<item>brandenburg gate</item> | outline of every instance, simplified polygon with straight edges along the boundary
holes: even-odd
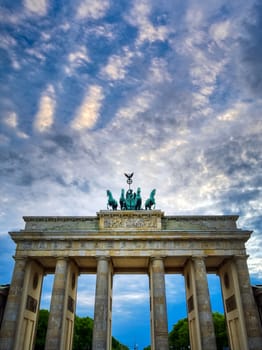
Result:
[[[129,196],[121,205],[121,210],[102,210],[95,216],[67,217],[47,216],[24,216],[25,226],[24,230],[9,233],[16,244],[15,263],[8,299],[1,330],[0,343],[0,350],[33,350],[42,287],[43,275],[53,272],[54,276],[45,350],[71,350],[72,346],[78,275],[85,273],[96,273],[96,287],[93,338],[92,350],[111,350],[112,287],[114,274],[123,273],[139,273],[148,274],[150,290],[151,350],[169,350],[165,287],[165,274],[184,274],[186,295],[191,350],[216,350],[216,345],[207,278],[207,273],[216,273],[220,277],[222,293],[231,350],[262,350],[262,331],[250,284],[245,244],[252,232],[236,228],[237,216],[166,216],[162,211],[151,208],[152,203],[146,202],[149,210],[132,207],[132,192],[129,187]],[[111,194],[108,190],[109,204],[113,207]]]

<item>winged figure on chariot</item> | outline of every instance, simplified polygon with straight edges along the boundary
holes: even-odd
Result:
[[[133,172],[129,174],[128,173],[124,173],[124,174],[127,178],[127,184],[129,185],[129,189],[128,189],[125,194],[125,190],[123,188],[121,191],[119,202],[121,211],[122,210],[140,210],[142,209],[142,205],[141,188],[139,187],[137,188],[137,192],[133,192],[133,191],[130,187],[133,181],[132,178],[134,174]],[[114,199],[112,194],[111,191],[107,190],[107,194],[108,198],[107,208],[112,207],[113,210],[117,210],[118,204],[118,202]],[[155,198],[154,198],[156,191],[154,188],[151,192],[150,197],[146,200],[145,205],[145,209],[147,209],[151,210],[153,205],[155,209]]]

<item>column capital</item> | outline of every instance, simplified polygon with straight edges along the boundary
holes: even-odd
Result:
[[[247,260],[249,257],[249,255],[245,254],[241,255],[240,253],[239,255],[235,255],[233,256],[233,260],[244,259],[242,260]]]
[[[103,260],[108,261],[112,260],[111,259],[111,257],[110,256],[106,256],[105,254],[105,256],[101,255],[97,256],[96,255],[96,260],[99,261]]]
[[[25,263],[28,259],[28,256],[27,255],[21,256],[15,256],[17,255],[13,256],[13,259],[16,261],[25,261]]]
[[[154,261],[159,260],[163,261],[166,257],[167,256],[150,256],[150,261]]]
[[[55,256],[55,258],[57,261],[61,260],[68,261],[69,259],[69,257],[67,256]]]
[[[192,261],[195,261],[200,260],[205,261],[205,260],[207,257],[207,255],[192,255],[191,258]]]

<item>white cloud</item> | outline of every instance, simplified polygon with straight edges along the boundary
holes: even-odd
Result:
[[[42,62],[46,60],[46,54],[41,52],[40,53],[40,48],[28,48],[30,49],[26,49],[26,53],[33,57],[37,58],[38,63],[39,62],[42,61]]]
[[[158,83],[162,83],[167,82],[172,80],[171,76],[168,71],[168,65],[166,61],[162,58],[158,58],[154,57],[152,61],[149,70],[149,81],[157,84]]]
[[[208,87],[212,86],[216,83],[216,79],[219,74],[223,69],[226,63],[226,59],[218,61],[213,60],[215,59],[210,58],[201,50],[196,49],[194,53],[194,63],[191,68],[190,73],[192,77],[192,81],[194,85],[197,85],[201,87]]]
[[[226,20],[226,21],[215,23],[210,27],[210,34],[214,41],[219,45],[221,45],[221,41],[222,42],[227,39],[230,34],[231,26],[231,24],[229,20]]]
[[[198,3],[197,6],[189,6],[191,7],[187,10],[186,17],[186,21],[189,29],[197,28],[203,24],[204,18],[203,9],[202,11],[201,5],[200,7]]]
[[[79,308],[86,308],[93,309],[95,300],[95,296],[94,294],[90,295],[87,290],[80,290],[82,291],[78,291],[77,296],[77,303]]]
[[[127,69],[126,68],[131,62],[133,55],[133,53],[126,48],[123,49],[124,52],[123,55],[113,55],[109,57],[107,65],[101,70],[102,74],[112,80],[119,80],[124,79],[127,73]]]
[[[90,129],[94,127],[99,117],[100,108],[101,108],[104,97],[103,91],[101,87],[97,85],[92,85],[89,89],[80,107],[77,112],[76,116],[71,125],[73,129],[78,130],[86,129]]]
[[[9,127],[13,129],[18,137],[23,139],[27,139],[29,136],[25,133],[19,130],[18,127],[18,117],[16,113],[14,112],[9,112],[8,114],[7,112],[5,119],[3,120],[4,124],[5,124]]]
[[[48,7],[48,1],[46,0],[24,0],[24,5],[26,9],[33,13],[41,16],[46,15]]]
[[[39,108],[37,113],[35,117],[35,121],[34,124],[37,131],[42,132],[49,130],[50,128],[53,124],[53,120],[55,108],[56,105],[54,87],[51,85],[49,85],[42,95],[39,102]]]
[[[139,36],[138,34],[137,44],[139,45],[146,41],[153,42],[158,40],[163,41],[167,40],[169,33],[169,28],[164,25],[154,26],[149,18],[151,11],[151,6],[147,0],[136,0],[129,16],[126,16],[127,20],[133,25],[137,26],[139,30]]]
[[[252,112],[251,111],[252,107],[252,103],[244,102],[237,101],[236,103],[232,103],[229,108],[227,108],[221,113],[217,115],[216,119],[221,122],[231,122],[233,126],[234,124],[238,122],[238,124],[239,128],[242,122],[246,125],[244,127],[245,131],[251,134],[255,132],[260,132],[261,127],[260,123],[255,123],[255,129],[253,123],[248,123],[249,116],[247,115]]]
[[[212,196],[214,196],[215,191],[220,191],[221,193],[229,189],[231,183],[230,180],[225,174],[221,173],[222,174],[217,174],[208,180],[203,183],[198,189],[200,197],[204,198],[208,198],[212,199]]]
[[[80,46],[78,50],[70,53],[68,56],[68,58],[69,62],[73,63],[81,61],[84,61],[89,62],[90,60],[88,56],[86,48],[84,46]]]
[[[90,59],[87,50],[85,46],[80,46],[77,48],[78,49],[73,51],[68,54],[68,64],[65,68],[65,73],[69,75],[72,75],[77,68],[90,62]]]
[[[82,0],[77,10],[77,17],[81,19],[89,18],[96,19],[102,18],[106,13],[110,5],[110,1],[108,0],[95,0],[97,1],[89,0]]]
[[[121,122],[123,120],[121,119],[130,120],[134,120],[140,112],[141,113],[142,113],[149,109],[150,106],[152,102],[153,97],[152,94],[147,91],[145,91],[136,96],[130,101],[126,107],[122,107],[117,113],[116,117],[113,122],[112,126],[115,127],[117,123]]]
[[[0,34],[0,47],[4,49],[8,49],[12,47],[15,47],[17,44],[16,40],[10,35],[6,34]]]
[[[0,134],[0,144],[1,144],[5,145],[9,143],[10,140],[6,135]]]
[[[17,127],[17,114],[14,112],[9,112],[6,116],[5,120],[4,118],[4,123],[10,127],[15,128]]]

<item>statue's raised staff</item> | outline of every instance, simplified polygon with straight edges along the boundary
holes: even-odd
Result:
[[[107,190],[108,201],[107,205],[107,209],[109,209],[109,207],[112,207],[113,210],[117,210],[118,202],[114,199],[110,190]]]
[[[153,189],[150,194],[150,197],[146,200],[145,205],[145,209],[147,210],[148,208],[150,211],[153,205],[154,207],[153,209],[155,209],[155,198],[154,199],[156,191],[157,190]]]

